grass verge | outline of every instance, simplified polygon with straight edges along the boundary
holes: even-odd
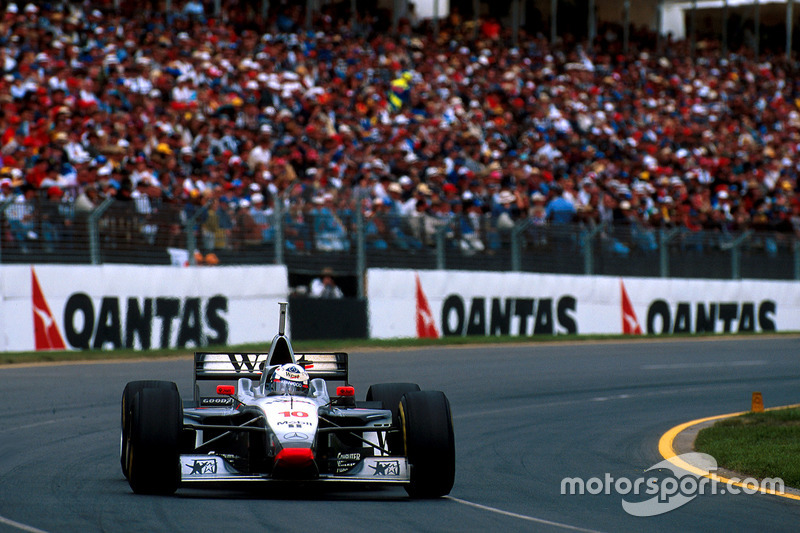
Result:
[[[683,340],[718,338],[730,338],[734,335],[705,333],[699,334],[645,335],[538,335],[529,337],[513,336],[452,336],[435,339],[401,338],[391,339],[360,339],[336,340],[292,341],[294,351],[352,351],[358,349],[369,349],[374,350],[490,344],[528,344],[533,345],[548,342],[629,342]],[[261,343],[221,346],[212,346],[142,350],[129,349],[54,351],[0,352],[0,366],[19,364],[133,359],[189,356],[195,351],[244,351],[257,352],[268,351],[271,340]],[[799,332],[769,332],[769,336],[796,336]],[[738,333],[735,337],[764,336],[760,333]]]
[[[712,426],[699,432],[695,441],[695,450],[712,455],[721,467],[761,478],[772,477],[782,478],[786,486],[800,487],[800,408],[788,408],[755,413],[750,413],[719,421]]]
[[[639,336],[603,335],[571,336],[559,335],[530,337],[508,336],[484,337],[450,337],[435,339],[401,338],[391,339],[361,339],[292,341],[293,349],[298,352],[309,351],[351,351],[357,349],[387,349],[454,346],[476,344],[521,343],[535,343],[559,341],[570,341],[574,342],[606,340],[635,340],[644,338]],[[235,345],[142,350],[128,349],[7,352],[0,353],[0,365],[5,365],[70,361],[114,360],[173,357],[190,355],[195,351],[224,351],[261,352],[269,350],[271,340],[263,343],[254,343]]]

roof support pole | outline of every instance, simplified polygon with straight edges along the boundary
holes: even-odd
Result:
[[[626,56],[629,52],[630,30],[630,0],[624,0],[623,5],[623,52]]]
[[[696,24],[697,4],[697,0],[692,0],[692,5],[690,15],[690,50],[691,58],[694,59],[696,54]]]
[[[760,0],[756,0],[754,4],[754,56],[757,61],[760,54]]]
[[[787,0],[786,15],[786,55],[787,59],[791,58],[792,46],[793,18],[793,10],[794,0]]]
[[[723,0],[722,21],[721,43],[722,51],[723,55],[727,55],[728,51],[728,23],[729,15],[728,4],[728,0]]]

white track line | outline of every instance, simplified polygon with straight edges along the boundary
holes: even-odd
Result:
[[[57,420],[49,420],[41,422],[28,424],[26,425],[2,429],[0,432],[8,432],[22,430],[52,424],[57,422]]]
[[[559,528],[572,531],[576,531],[586,533],[602,533],[597,530],[583,528],[539,518],[529,516],[502,510],[453,497],[454,496],[446,496],[446,498],[458,503],[486,511],[527,521]]]
[[[768,361],[762,360],[743,360],[739,361],[710,362],[694,363],[655,364],[641,365],[641,370],[669,370],[692,369],[712,368],[735,367],[758,366],[768,365]]]
[[[4,517],[0,516],[0,524],[4,524],[17,529],[31,533],[48,533],[43,530],[30,526],[8,519]]]

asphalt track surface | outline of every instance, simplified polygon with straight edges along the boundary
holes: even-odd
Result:
[[[322,491],[180,489],[172,498],[133,495],[120,471],[118,462],[120,395],[126,381],[137,379],[174,379],[185,398],[190,395],[192,362],[188,359],[161,361],[0,368],[0,531],[96,532],[317,531],[712,531],[796,531],[800,515],[800,502],[769,495],[705,494],[658,516],[634,517],[622,510],[622,499],[642,501],[651,496],[608,494],[561,494],[564,477],[636,479],[659,460],[658,439],[676,424],[697,418],[749,409],[752,391],[762,391],[766,407],[800,402],[800,337],[762,338],[749,337],[736,339],[480,347],[351,354],[351,379],[362,399],[370,383],[416,380],[424,389],[443,389],[451,401],[457,442],[457,476],[451,497],[429,501],[410,501],[401,487],[366,491]]]

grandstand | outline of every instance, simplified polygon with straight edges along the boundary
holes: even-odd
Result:
[[[387,266],[639,276],[800,279],[800,203],[796,192],[800,127],[792,50],[793,2],[613,2],[609,0],[475,2],[467,0],[411,7],[404,2],[312,1],[305,3],[176,0],[148,3],[134,12],[128,2],[7,3],[3,15],[0,139],[0,262],[11,263],[285,264],[298,280],[331,266],[344,278],[358,280],[366,267]]]

